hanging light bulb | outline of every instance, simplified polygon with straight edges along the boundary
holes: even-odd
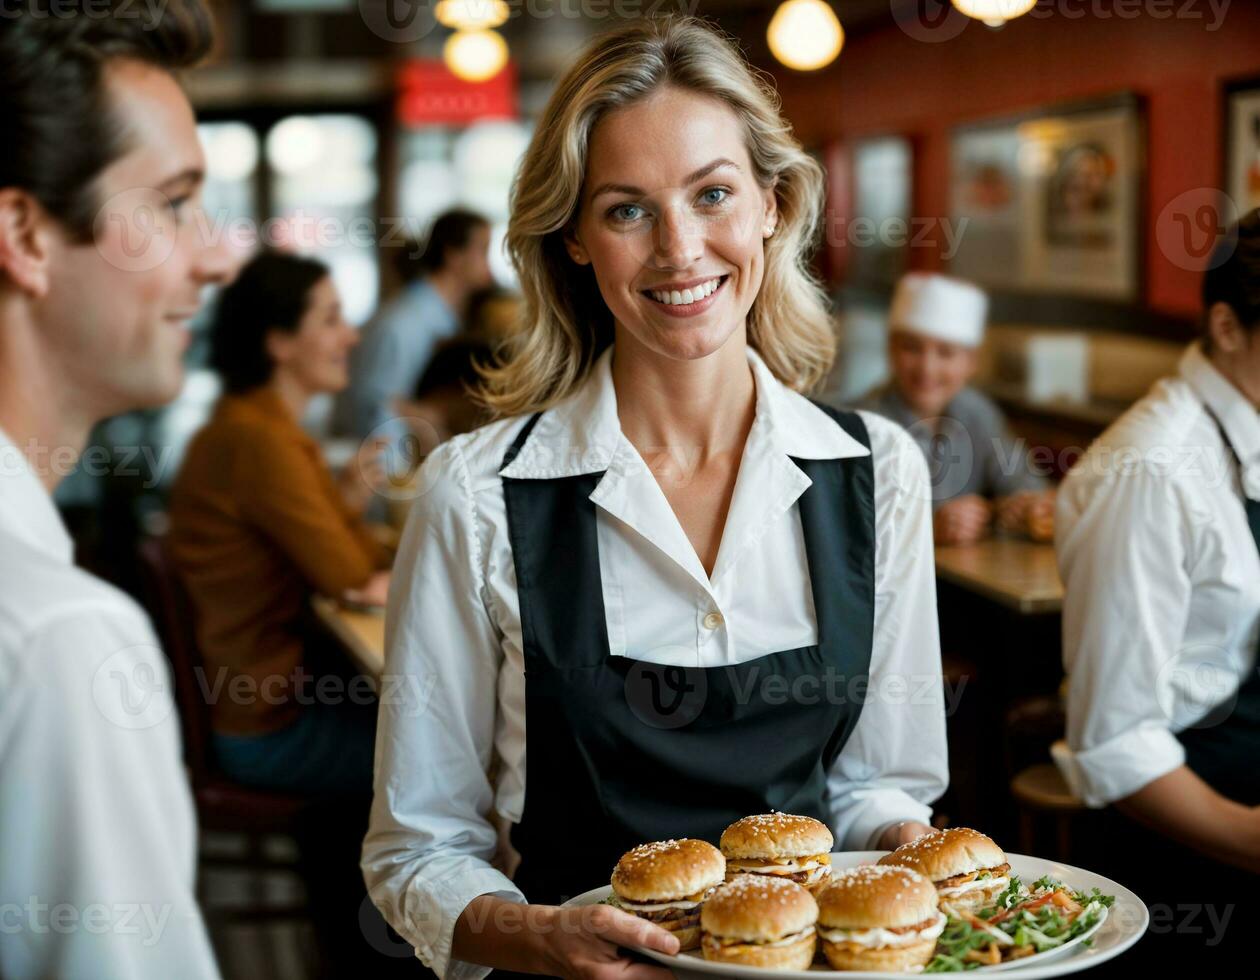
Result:
[[[953,5],[965,15],[982,21],[989,27],[1000,27],[1008,21],[1028,13],[1036,4],[1038,0],[952,0]]]
[[[469,82],[481,82],[493,77],[504,67],[508,59],[508,47],[502,36],[493,30],[458,30],[447,39],[443,47],[444,62],[456,76]]]
[[[841,51],[844,41],[844,31],[835,13],[829,5],[821,0],[786,0],[778,8],[772,18],[767,31],[767,41],[774,56],[787,67],[803,71],[817,70],[834,61]]]
[[[476,30],[497,28],[509,18],[509,9],[505,0],[439,0],[434,11],[435,18],[441,25],[458,30]]]

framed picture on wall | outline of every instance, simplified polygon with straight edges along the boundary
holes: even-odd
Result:
[[[1144,149],[1140,104],[1135,97],[1122,96],[1084,106],[1041,110],[1020,118],[956,130],[952,146],[951,217],[962,235],[950,270],[994,288],[1134,302],[1140,292],[1141,194]]]
[[[898,135],[855,141],[852,146],[853,202],[852,221],[846,231],[846,243],[851,249],[849,272],[854,281],[863,284],[892,284],[907,269],[909,245],[913,234],[911,223],[913,158],[910,140]]]
[[[958,234],[955,255],[947,256],[950,271],[959,276],[996,288],[1016,288],[1020,285],[1019,240],[1019,137],[1014,124],[956,131],[952,142],[950,198],[951,216]]]
[[[1260,207],[1260,79],[1229,87],[1226,100],[1226,141],[1227,193],[1236,206],[1239,216]]]

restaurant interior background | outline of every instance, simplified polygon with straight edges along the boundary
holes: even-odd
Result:
[[[939,0],[830,0],[845,35],[840,53],[819,70],[788,68],[767,41],[778,0],[692,0],[686,11],[715,21],[738,38],[754,64],[772,75],[800,140],[827,168],[829,205],[816,267],[833,297],[842,353],[827,388],[838,397],[857,397],[885,376],[886,304],[897,276],[910,269],[953,271],[985,285],[993,300],[980,384],[1006,411],[1013,427],[1060,476],[1092,438],[1174,364],[1196,327],[1200,278],[1219,228],[1260,203],[1260,4],[1238,0],[1043,0],[1030,12],[996,28],[971,19]],[[423,0],[218,0],[219,48],[211,63],[187,77],[208,159],[206,230],[245,250],[244,227],[330,262],[350,320],[361,325],[396,288],[390,251],[451,205],[469,206],[493,220],[492,268],[505,287],[515,280],[501,249],[512,174],[556,76],[584,39],[621,17],[663,11],[667,0],[512,0],[494,38],[475,37],[459,70],[485,80],[462,79],[451,68],[454,34]],[[1007,832],[1023,852],[1073,857],[1088,818],[1045,763],[1062,730],[1058,612],[1052,549],[997,556],[999,570],[939,564],[946,680],[962,696],[950,718],[952,753],[967,764],[941,808],[953,822],[972,819]],[[204,313],[183,394],[170,408],[112,419],[99,428],[81,467],[57,492],[85,564],[141,595],[139,566],[119,558],[164,526],[164,496],[189,438],[208,416],[219,389],[205,358]],[[302,975],[301,945],[288,925],[216,919],[215,909],[285,897],[285,881],[210,872],[209,906],[227,975]],[[327,404],[305,420],[318,436],[326,430]],[[221,834],[206,846],[230,852],[238,843]],[[477,13],[495,8],[488,0],[465,5]]]

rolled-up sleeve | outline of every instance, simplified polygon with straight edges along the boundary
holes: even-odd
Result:
[[[370,828],[364,844],[362,866],[371,898],[392,926],[415,947],[418,957],[445,980],[480,980],[490,969],[450,958],[454,924],[471,900],[487,893],[522,902],[526,899],[507,877],[490,865],[498,837],[488,818],[494,794],[487,773],[492,751],[498,674],[502,660],[500,639],[485,606],[473,500],[466,466],[456,441],[443,444],[426,462],[419,474],[420,495],[413,506],[397,557],[387,612],[387,661],[381,688],[375,767],[375,791]]]
[[[874,634],[868,691],[857,725],[829,771],[828,794],[833,833],[843,850],[873,849],[881,832],[891,823],[907,820],[929,822],[932,804],[948,787],[948,762],[932,539],[931,493],[926,463],[919,449],[905,432],[882,418],[862,412],[870,433],[875,470],[876,546]]]
[[[1173,733],[1170,714],[1180,646],[1189,613],[1192,588],[1186,569],[1183,512],[1171,480],[1143,470],[1099,480],[1092,477],[1069,478],[1060,494],[1056,521],[1058,562],[1065,589],[1063,613],[1064,661],[1068,675],[1067,738],[1071,754],[1060,759],[1065,778],[1091,807],[1101,807],[1130,794],[1185,763],[1184,751]]]

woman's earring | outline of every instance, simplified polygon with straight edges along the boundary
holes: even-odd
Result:
[[[772,223],[765,226],[764,231],[764,237],[771,237],[775,230],[776,225]]]

